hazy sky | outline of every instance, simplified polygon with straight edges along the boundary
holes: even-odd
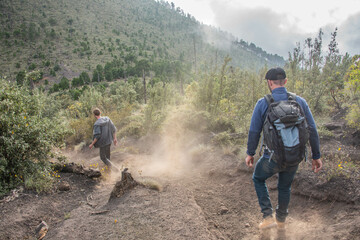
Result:
[[[283,0],[168,0],[168,2],[174,2],[175,6],[184,10],[184,12],[193,15],[196,19],[205,24],[214,26],[231,33],[235,36],[248,42],[252,42],[269,53],[278,54],[288,59],[288,52],[292,52],[296,42],[300,42],[302,47],[306,38],[310,37],[315,38],[321,27],[324,31],[323,44],[326,48],[329,43],[330,37],[336,26],[338,29],[337,41],[341,53],[349,52],[351,55],[360,54],[360,0],[329,0],[325,1],[315,0],[301,0],[303,1]]]

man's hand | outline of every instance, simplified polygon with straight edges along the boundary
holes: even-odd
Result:
[[[116,138],[113,140],[115,147],[117,145],[117,141],[118,142]]]
[[[246,164],[249,168],[252,168],[253,166],[254,161],[254,157],[249,155],[248,155],[245,160]]]
[[[312,170],[316,173],[320,171],[323,165],[321,159],[313,159],[312,162]]]
[[[90,144],[89,147],[91,150],[93,148],[93,144]]]

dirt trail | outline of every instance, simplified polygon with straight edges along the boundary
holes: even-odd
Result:
[[[209,240],[216,239],[360,239],[360,205],[356,203],[348,203],[324,200],[320,201],[311,197],[293,194],[289,209],[287,232],[277,232],[275,228],[261,233],[256,226],[261,220],[261,215],[251,178],[252,170],[247,169],[242,159],[233,155],[224,155],[223,152],[203,141],[204,138],[186,132],[175,118],[168,118],[162,138],[145,139],[134,142],[127,141],[112,149],[112,161],[122,168],[126,167],[137,181],[158,186],[160,191],[138,186],[120,198],[108,202],[110,194],[116,182],[121,177],[119,173],[106,174],[98,180],[92,180],[80,175],[61,173],[61,181],[68,181],[71,186],[71,191],[37,195],[32,193],[21,194],[13,201],[0,203],[1,223],[0,239],[33,239],[35,226],[44,219],[50,227],[45,239],[152,239],[156,240],[199,239]],[[96,150],[77,153],[68,152],[69,161],[91,166],[98,163],[101,169],[102,165]],[[277,201],[276,176],[267,181],[274,207]],[[294,189],[294,192],[301,193],[301,189]]]
[[[47,239],[355,239],[359,238],[360,220],[360,205],[337,202],[319,201],[308,197],[293,195],[290,206],[290,215],[288,219],[288,227],[286,232],[278,232],[274,229],[262,232],[257,229],[257,225],[262,220],[254,189],[251,179],[251,172],[235,156],[223,156],[212,150],[202,153],[200,161],[190,167],[183,168],[178,165],[171,170],[174,174],[161,169],[157,176],[149,176],[144,169],[149,169],[153,163],[149,155],[119,155],[122,159],[112,159],[119,165],[129,168],[137,181],[143,182],[150,181],[161,186],[161,192],[142,187],[137,187],[119,199],[108,203],[109,195],[116,181],[120,176],[115,174],[111,177],[98,183],[94,189],[89,195],[87,204],[83,204],[71,211],[69,219],[63,221],[62,225],[55,229],[51,229],[48,234]],[[277,179],[273,177],[268,184],[274,205],[277,199],[276,183]]]

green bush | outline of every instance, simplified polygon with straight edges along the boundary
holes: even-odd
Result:
[[[92,139],[92,135],[93,125],[96,119],[94,117],[88,116],[90,117],[86,117],[75,119],[71,119],[70,122],[70,126],[73,131],[73,134],[66,139],[67,144],[71,145],[75,145],[78,144],[83,141],[88,141]],[[74,106],[72,105],[68,108],[73,108]]]
[[[349,125],[359,130],[360,128],[360,92],[360,55],[357,55],[353,57],[353,63],[349,69],[348,72],[347,76],[345,78],[345,87],[344,91],[347,98],[348,98],[348,102],[347,105],[349,109],[347,116],[346,114],[346,119]]]
[[[24,86],[18,87],[2,79],[0,81],[0,147],[0,194],[4,193],[24,182],[26,187],[33,187],[38,191],[46,189],[41,189],[41,185],[35,183],[41,179],[47,182],[45,172],[51,171],[48,161],[49,156],[54,146],[60,147],[65,136],[68,132],[61,122],[56,118],[56,114],[48,114],[53,110],[53,106],[47,106],[47,101],[52,102],[44,94],[38,91],[31,92]]]
[[[230,146],[232,145],[232,139],[228,132],[222,132],[214,136],[214,138],[212,140],[213,144],[223,147]]]
[[[211,123],[210,130],[216,133],[228,131],[229,132],[234,133],[235,131],[234,123],[229,119],[225,117],[221,116],[220,116],[217,118]]]
[[[210,119],[210,115],[208,112],[204,111],[187,111],[186,113],[186,117],[184,117],[184,127],[187,129],[198,132],[203,132],[207,130],[208,130]]]
[[[69,89],[70,87],[70,82],[67,78],[63,77],[60,82],[59,84],[59,88],[63,90]]]
[[[56,64],[53,69],[55,72],[60,70],[61,69],[59,65],[57,64]]]
[[[35,69],[37,66],[35,63],[32,63],[28,68],[30,71]]]
[[[117,135],[121,138],[124,137],[132,137],[139,138],[144,135],[145,130],[144,129],[143,124],[144,126],[144,120],[143,116],[139,115],[133,115],[135,116],[130,116],[124,119],[121,123],[121,127],[119,130]]]
[[[26,72],[25,71],[22,71],[18,72],[18,73],[16,77],[16,81],[18,85],[23,85],[24,80],[26,75]]]
[[[49,22],[50,25],[53,26],[57,25],[57,20],[51,17],[48,22]]]

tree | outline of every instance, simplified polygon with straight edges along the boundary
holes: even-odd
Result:
[[[108,81],[112,81],[113,79],[112,64],[108,62],[105,65],[104,69],[105,79]]]
[[[31,23],[29,24],[28,37],[30,41],[34,41],[38,36],[38,32],[36,31],[36,27],[35,23]]]
[[[87,72],[82,72],[79,77],[80,81],[81,86],[82,85],[91,83],[90,82],[90,78]]]
[[[95,70],[93,70],[92,78],[92,82],[99,82],[100,81],[100,77],[98,72],[95,68]]]
[[[26,75],[26,72],[25,71],[22,71],[18,72],[18,73],[16,77],[16,81],[18,85],[23,85],[24,80]]]
[[[93,72],[92,82],[98,82],[102,81],[104,77],[103,76],[103,67],[101,65],[97,65],[95,70]]]
[[[59,84],[59,88],[63,90],[69,89],[70,87],[70,83],[68,79],[64,77],[63,77],[60,82]]]
[[[336,38],[337,32],[337,27],[334,32],[331,35],[331,41],[328,46],[329,51],[327,56],[326,57],[326,61],[324,66],[323,71],[324,78],[326,82],[326,87],[328,90],[337,109],[341,109],[341,107],[340,103],[338,99],[339,93],[344,87],[344,83],[343,78],[345,77],[339,73],[338,68],[341,61],[341,57],[339,54],[339,50],[337,46]]]

